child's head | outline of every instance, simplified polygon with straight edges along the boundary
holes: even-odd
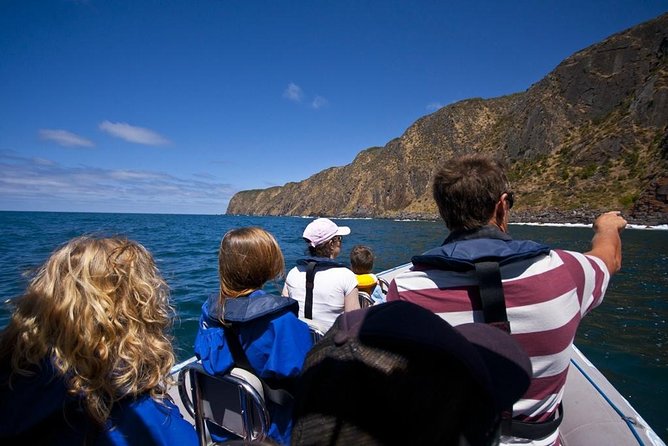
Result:
[[[45,358],[50,358],[57,374],[63,377],[69,394],[81,397],[83,405],[92,419],[102,424],[108,418],[114,402],[122,398],[146,393],[159,400],[166,394],[165,379],[175,360],[169,333],[173,315],[169,300],[168,287],[159,272],[150,253],[139,243],[120,237],[101,238],[93,237],[78,237],[58,248],[38,270],[23,296],[18,299],[10,324],[2,334],[1,349],[3,356],[10,351],[13,370],[20,373],[37,365]]]
[[[351,251],[350,255],[351,267],[352,271],[356,274],[367,274],[372,272],[374,261],[374,257],[373,253],[370,248],[362,245],[356,245]]]
[[[248,294],[254,290],[261,289],[267,281],[274,279],[283,274],[284,270],[284,259],[278,243],[270,233],[258,227],[244,227],[228,231],[222,239],[219,250],[219,272],[221,297],[236,297]]]

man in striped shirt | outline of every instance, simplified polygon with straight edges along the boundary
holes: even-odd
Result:
[[[482,263],[497,265],[502,284],[501,303],[506,302],[501,316],[513,336],[531,357],[533,376],[529,390],[513,407],[513,427],[501,438],[504,444],[522,443],[540,446],[559,444],[558,429],[552,429],[563,394],[570,357],[570,348],[582,317],[601,303],[610,278],[621,266],[621,233],[627,222],[615,211],[603,214],[595,220],[591,250],[585,254],[549,248],[532,241],[515,241],[508,234],[509,213],[513,203],[513,195],[501,164],[482,155],[472,155],[448,161],[434,176],[433,195],[450,234],[443,245],[413,258],[413,268],[397,276],[390,285],[387,301],[404,300],[418,304],[434,312],[453,325],[471,322],[489,322],[490,309],[484,312],[480,292],[483,279],[477,268]],[[531,429],[520,438],[519,420]]]

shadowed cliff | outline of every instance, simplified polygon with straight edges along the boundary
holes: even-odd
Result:
[[[623,209],[632,220],[649,224],[668,223],[668,13],[653,20],[612,36],[567,58],[543,79],[524,92],[492,99],[471,99],[452,104],[418,120],[400,136],[383,146],[362,150],[349,165],[326,169],[302,181],[265,189],[238,192],[230,202],[226,213],[252,215],[299,215],[404,218],[436,218],[437,212],[431,198],[430,181],[436,167],[447,158],[471,152],[488,153],[505,160],[509,166],[509,176],[517,197],[514,220],[588,220],[601,210]]]

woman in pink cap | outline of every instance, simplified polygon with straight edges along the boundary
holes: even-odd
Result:
[[[344,312],[359,309],[359,302],[356,276],[344,264],[334,261],[341,251],[342,236],[350,234],[350,228],[346,226],[338,226],[332,221],[326,218],[318,218],[309,224],[304,231],[303,237],[308,245],[309,256],[297,261],[297,265],[287,275],[283,292],[283,296],[289,296],[298,301],[300,306],[299,317],[313,320],[319,328],[325,331],[333,324],[338,315]]]

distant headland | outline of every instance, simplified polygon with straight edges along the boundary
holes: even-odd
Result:
[[[668,224],[668,13],[612,36],[567,58],[543,79],[523,92],[492,99],[473,98],[452,104],[419,119],[400,136],[381,147],[374,147],[361,151],[349,165],[326,169],[304,180],[266,189],[237,192],[229,202],[227,215],[317,215],[359,217],[425,219],[437,218],[437,213],[430,195],[430,183],[435,167],[448,158],[471,152],[487,153],[505,160],[509,167],[509,177],[518,198],[512,219],[517,222],[590,223],[597,214],[606,210],[622,210],[630,222],[643,225]]]

